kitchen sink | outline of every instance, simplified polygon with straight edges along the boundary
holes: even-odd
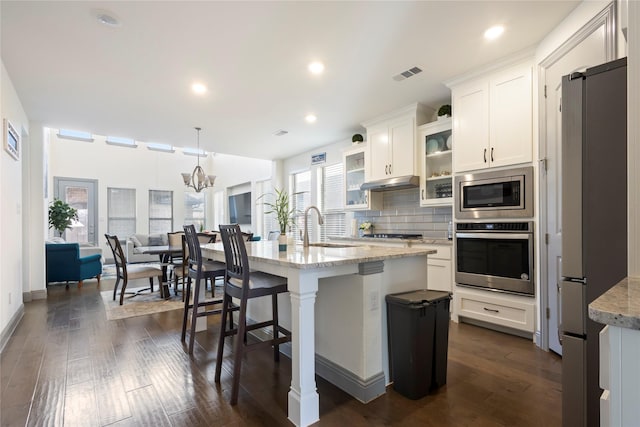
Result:
[[[335,243],[321,242],[317,242],[315,243],[310,243],[309,246],[312,247],[334,248],[346,248],[355,247],[358,245],[349,244]]]

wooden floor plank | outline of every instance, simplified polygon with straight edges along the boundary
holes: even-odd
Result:
[[[48,299],[25,304],[25,315],[3,351],[1,360],[1,426],[65,426],[69,425],[134,426],[146,425],[288,426],[287,399],[291,378],[291,361],[285,357],[275,364],[269,349],[251,352],[244,358],[238,406],[229,406],[233,345],[233,339],[225,343],[221,384],[214,383],[219,316],[207,317],[208,330],[197,333],[194,355],[189,356],[180,340],[181,310],[107,322],[102,302],[100,290],[89,279],[81,289],[50,286]],[[469,325],[450,323],[447,384],[422,399],[410,400],[389,388],[386,394],[365,405],[321,378],[317,378],[321,419],[317,426],[538,426],[551,427],[561,425],[561,360],[557,355],[539,350],[531,341]]]

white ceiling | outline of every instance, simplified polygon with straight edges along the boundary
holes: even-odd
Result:
[[[578,5],[579,1],[508,1],[338,2],[316,1],[287,2],[83,1],[4,1],[0,2],[2,59],[29,118],[50,127],[89,131],[96,134],[130,137],[139,141],[167,143],[180,147],[196,145],[194,126],[202,127],[201,146],[209,151],[269,159],[283,158],[327,144],[348,139],[354,132],[364,132],[359,123],[417,101],[436,108],[451,97],[448,90],[441,82],[535,45]],[[506,26],[505,36],[494,42],[486,42],[481,34],[494,23]],[[105,10],[122,22],[116,29],[97,23],[96,10]],[[416,65],[425,71],[400,83],[393,80],[392,76]],[[327,69],[321,77],[310,76],[306,66],[313,60],[323,61]],[[210,90],[204,97],[196,97],[189,89],[194,80],[204,82]],[[307,124],[303,118],[311,111],[319,117],[315,124]],[[290,132],[279,138],[272,134],[281,128]]]

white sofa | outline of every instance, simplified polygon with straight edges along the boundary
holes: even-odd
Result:
[[[145,248],[155,246],[168,246],[168,238],[166,234],[157,234],[153,235],[139,234],[135,234],[127,238],[126,244],[125,255],[127,259],[127,263],[156,262],[159,261],[159,255],[155,254],[145,254],[141,252]]]

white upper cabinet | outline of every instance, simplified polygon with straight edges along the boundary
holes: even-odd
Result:
[[[420,201],[420,206],[452,205],[452,154],[453,150],[452,129],[452,122],[450,118],[446,118],[430,123],[424,124],[418,128],[418,142],[420,149],[421,168]]]
[[[381,193],[371,193],[366,190],[361,190],[361,185],[365,182],[366,158],[366,145],[362,145],[358,147],[348,150],[343,153],[344,176],[345,190],[345,201],[344,208],[347,210],[377,210],[382,208],[382,197]]]
[[[419,168],[417,164],[416,145],[416,126],[425,122],[433,114],[433,110],[416,103],[410,106],[362,124],[366,128],[369,148],[367,181],[373,181],[381,179],[418,174]]]
[[[453,133],[456,144],[453,161],[454,172],[460,172],[532,162],[532,67],[530,63],[523,63],[472,81],[452,86]]]

